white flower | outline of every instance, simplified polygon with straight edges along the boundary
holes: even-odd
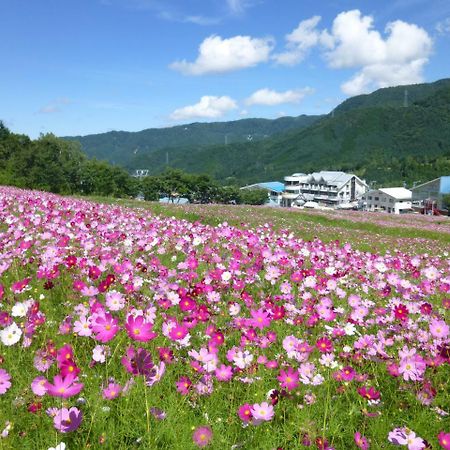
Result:
[[[355,325],[349,322],[345,325],[344,329],[345,333],[347,336],[351,336],[355,334],[356,330],[356,329]]]
[[[19,341],[22,334],[22,331],[14,322],[9,326],[0,331],[0,339],[2,343],[6,346],[11,346],[15,344]]]
[[[65,450],[66,448],[66,444],[63,442],[62,442],[55,447],[51,447],[47,450]]]
[[[226,282],[230,280],[232,276],[230,272],[228,271],[226,271],[222,273],[221,277],[222,281]]]
[[[14,317],[25,317],[28,310],[28,306],[26,303],[18,302],[13,306],[11,314]]]

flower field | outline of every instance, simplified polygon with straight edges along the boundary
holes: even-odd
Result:
[[[147,209],[104,204],[9,188],[0,189],[0,449],[92,448],[129,449],[305,449],[450,449],[450,272],[449,245],[425,242],[426,252],[415,252],[413,244],[371,253],[345,241],[320,239],[301,239],[302,231],[249,221],[247,225],[232,226],[223,218],[214,225],[153,213]],[[356,234],[366,243],[375,238],[360,231]],[[265,211],[255,208],[255,216]]]

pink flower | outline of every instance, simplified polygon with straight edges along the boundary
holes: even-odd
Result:
[[[82,421],[83,414],[79,409],[75,407],[71,407],[70,409],[64,408],[57,411],[53,418],[54,426],[59,432],[65,433],[73,431],[77,429],[80,425]]]
[[[103,388],[102,395],[104,399],[106,399],[111,400],[116,398],[121,393],[122,389],[122,388],[119,384],[113,383],[109,383],[108,387],[104,389]]]
[[[11,382],[10,381],[11,377],[7,371],[3,369],[0,368],[0,395],[6,393],[11,386]]]
[[[258,403],[253,404],[252,408],[251,409],[251,413],[253,417],[258,423],[262,421],[269,421],[273,418],[274,414],[274,409],[272,405],[270,405],[266,402],[262,402],[261,404],[256,404]]]
[[[54,385],[47,381],[45,384],[45,388],[47,389],[47,393],[52,396],[55,396],[64,398],[68,398],[72,396],[76,395],[80,392],[84,385],[81,383],[74,383],[76,376],[73,374],[69,374],[64,378],[60,375],[56,375],[53,380]]]
[[[358,432],[356,432],[354,436],[355,444],[356,442],[357,447],[363,450],[365,450],[369,449],[369,445],[367,439]]]
[[[97,316],[92,325],[92,331],[96,334],[95,338],[99,341],[105,343],[109,341],[114,338],[117,333],[119,329],[118,324],[118,319],[113,317],[110,313],[105,313]]]
[[[207,446],[210,442],[212,438],[212,431],[210,427],[208,426],[200,426],[195,429],[193,433],[193,440],[195,444],[199,447],[203,447]]]
[[[449,336],[449,331],[450,329],[446,322],[442,320],[433,319],[430,323],[429,328],[430,326],[430,332],[434,338],[445,339]]]
[[[218,381],[229,381],[232,377],[232,368],[233,367],[222,364],[220,367],[215,370],[215,374]]]
[[[299,384],[299,376],[298,371],[292,369],[292,367],[288,367],[287,371],[282,370],[281,369],[280,374],[277,378],[280,382],[281,387],[290,391],[291,390],[295,389]]]
[[[135,318],[130,314],[125,325],[126,330],[131,339],[142,342],[147,342],[156,337],[158,335],[152,331],[153,324],[149,323],[144,323],[144,316],[138,316]]]
[[[42,396],[46,394],[47,390],[46,386],[45,385],[47,381],[45,377],[43,376],[38,376],[32,381],[31,386],[33,393],[38,396]]]
[[[398,371],[402,375],[404,380],[408,381],[409,380],[415,381],[419,381],[423,379],[423,375],[426,369],[426,364],[422,357],[418,355],[413,355],[415,356],[405,358],[401,360]]]

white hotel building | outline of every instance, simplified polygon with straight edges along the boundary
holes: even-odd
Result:
[[[310,201],[333,207],[350,203],[359,200],[368,189],[366,182],[355,175],[337,171],[322,171],[309,174],[297,173],[284,177],[285,185],[285,191],[282,197],[282,206],[288,207],[293,206],[300,206]]]
[[[369,191],[362,197],[365,204],[364,209],[368,211],[384,211],[389,213],[400,214],[410,212],[412,207],[412,191],[401,187],[397,187],[395,188],[382,188]]]

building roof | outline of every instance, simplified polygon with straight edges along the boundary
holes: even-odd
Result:
[[[257,183],[250,185],[245,186],[240,189],[249,189],[256,188],[265,189],[279,193],[284,192],[285,188],[284,184],[280,182],[276,181],[272,182],[267,182]]]
[[[416,186],[412,188],[412,192],[413,191],[422,187],[426,186],[426,185],[437,181],[440,180],[440,187],[439,192],[442,194],[450,194],[450,176],[441,176],[441,177],[434,179]]]
[[[322,171],[309,174],[296,173],[290,176],[303,178],[302,182],[308,183],[319,184],[326,184],[335,185],[339,189],[347,183],[352,177],[356,177],[360,180],[357,176],[353,174],[349,174],[341,171]],[[362,179],[361,181],[365,183]]]
[[[387,195],[396,199],[403,200],[410,200],[412,196],[412,191],[402,187],[397,187],[393,188],[381,188],[377,190]]]

